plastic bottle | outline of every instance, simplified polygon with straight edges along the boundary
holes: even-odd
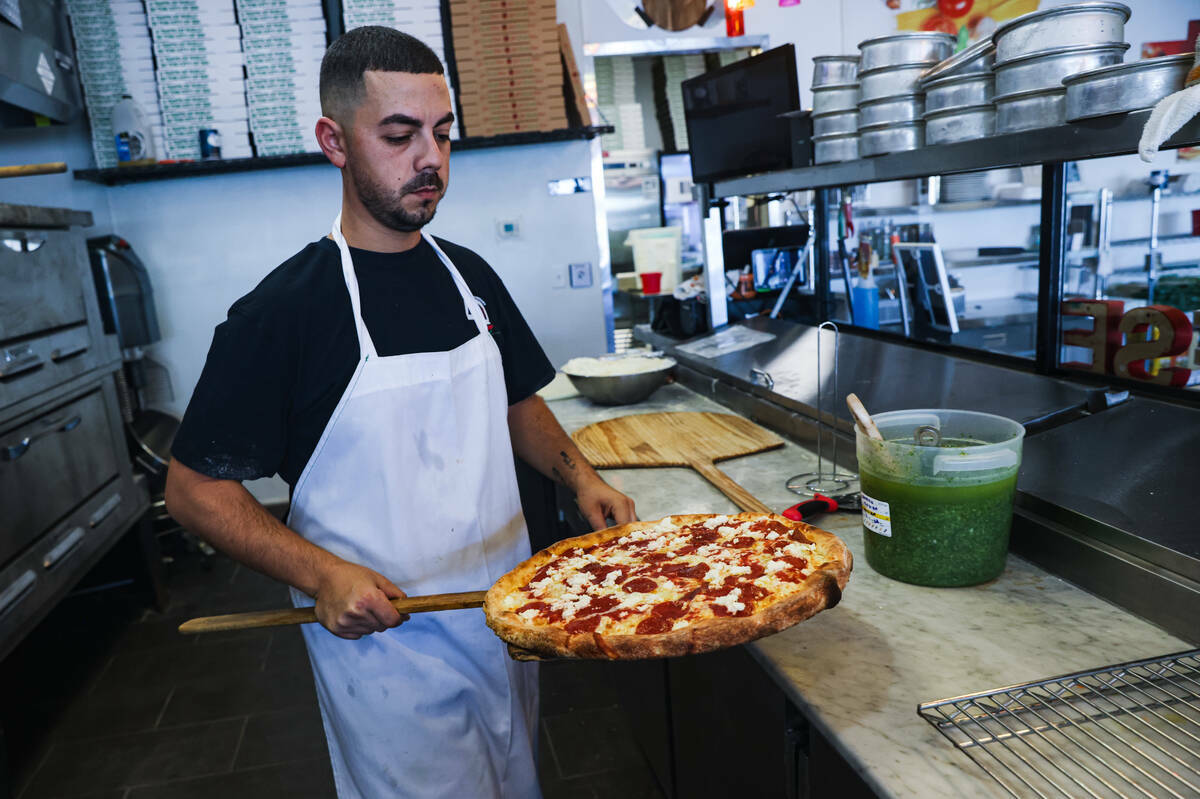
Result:
[[[121,100],[114,104],[111,115],[112,128],[118,163],[122,165],[133,165],[153,163],[157,160],[151,131],[140,105],[129,95],[123,95]]]
[[[852,290],[852,300],[854,315],[854,324],[858,326],[873,329],[879,329],[879,292],[873,276],[874,270],[878,265],[878,254],[872,251],[868,265],[860,266],[860,273]]]

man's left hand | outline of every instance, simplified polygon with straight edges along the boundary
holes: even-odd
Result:
[[[627,496],[608,485],[601,479],[595,479],[580,489],[576,495],[576,502],[581,512],[595,531],[608,527],[607,519],[611,517],[619,524],[637,521],[634,502]]]

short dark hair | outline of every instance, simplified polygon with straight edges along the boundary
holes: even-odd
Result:
[[[444,69],[436,53],[419,39],[395,29],[381,26],[365,26],[348,31],[333,42],[326,51],[321,64],[319,86],[322,114],[344,124],[362,100],[365,93],[363,75],[365,71],[390,71],[420,74],[444,74]]]

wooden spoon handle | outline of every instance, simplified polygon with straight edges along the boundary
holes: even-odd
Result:
[[[240,613],[191,619],[180,625],[179,632],[185,634],[248,629],[310,623],[318,621],[313,607],[305,607],[256,612]],[[486,591],[473,591],[412,597],[391,600],[392,606],[401,613],[424,612],[482,607]]]
[[[741,486],[715,467],[711,461],[696,460],[691,462],[691,466],[743,510],[747,512],[772,513],[773,511],[761,502]]]
[[[859,424],[870,438],[881,441],[884,440],[876,425],[860,400],[854,393],[849,393],[846,398],[846,402],[851,412]]]

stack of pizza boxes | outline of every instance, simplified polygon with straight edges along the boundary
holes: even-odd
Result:
[[[458,75],[463,127],[467,136],[488,136],[514,132],[559,130],[567,126],[563,89],[563,72],[560,56],[555,0],[450,0],[454,54]]]

